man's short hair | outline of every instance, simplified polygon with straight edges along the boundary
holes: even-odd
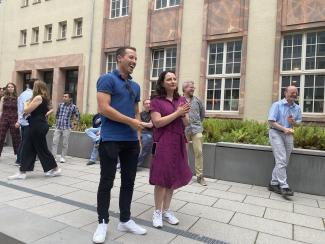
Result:
[[[71,97],[72,99],[72,95],[69,91],[65,91],[63,95],[68,95],[70,99]]]
[[[182,85],[182,90],[184,91],[186,87],[190,84],[194,85],[194,81],[193,81],[187,80],[189,81],[184,81]]]
[[[136,48],[134,47],[128,46],[124,46],[126,47],[121,47],[117,49],[116,54],[116,61],[118,61],[118,56],[122,56],[123,57],[125,55],[126,51],[126,49],[130,49],[136,52]]]

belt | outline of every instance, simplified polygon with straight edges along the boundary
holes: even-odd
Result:
[[[272,127],[269,129],[272,129],[282,133],[285,133],[283,131]]]

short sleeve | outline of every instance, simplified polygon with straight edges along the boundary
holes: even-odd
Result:
[[[150,107],[150,112],[157,112],[161,114],[160,103],[158,99],[155,98],[151,100]]]
[[[273,103],[269,112],[268,119],[268,121],[277,121],[278,113],[279,112],[278,103],[276,102],[277,103]]]
[[[140,101],[141,94],[140,87],[141,86],[137,85],[137,88],[135,100],[136,103],[139,103]]]
[[[111,94],[115,93],[114,92],[114,81],[110,74],[105,74],[98,79],[97,84],[97,92],[101,92]]]

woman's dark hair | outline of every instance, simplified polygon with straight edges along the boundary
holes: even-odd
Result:
[[[171,70],[168,70],[161,72],[157,81],[157,84],[155,93],[153,97],[157,96],[161,97],[166,98],[167,94],[165,88],[163,86],[166,74],[168,73],[172,73],[175,74],[175,72]],[[178,99],[180,96],[178,92],[178,86],[173,93],[173,98],[176,99]]]
[[[13,98],[17,98],[17,91],[16,86],[13,82],[9,82],[4,89],[4,97],[7,98],[11,97]],[[7,89],[9,85],[11,85],[14,87],[14,91],[11,95],[8,90],[9,89]]]

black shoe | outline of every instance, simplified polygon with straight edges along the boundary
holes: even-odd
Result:
[[[89,161],[86,165],[92,165],[97,163],[93,161]]]
[[[289,188],[280,188],[280,192],[282,196],[293,196],[294,194],[294,192]]]
[[[270,191],[280,194],[281,192],[279,185],[273,185],[269,184],[268,189]]]

